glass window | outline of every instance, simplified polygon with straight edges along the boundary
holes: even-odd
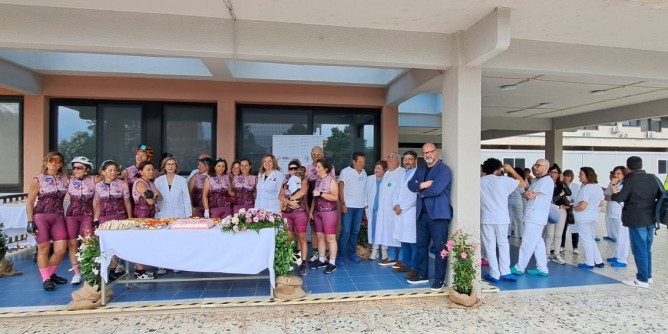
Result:
[[[22,170],[23,166],[22,161],[22,103],[21,99],[3,98],[0,97],[0,144],[0,155],[3,159],[0,159],[0,192],[22,192]]]
[[[667,168],[667,161],[665,160],[658,160],[658,174],[666,174],[668,173]]]
[[[175,105],[166,105],[163,114],[164,129],[163,134],[163,151],[174,155],[179,162],[181,171],[189,171],[197,167],[197,159],[200,154],[204,153],[211,154],[214,150],[214,145],[213,140],[215,107],[211,106]],[[225,157],[229,162],[232,157]]]
[[[97,143],[100,150],[99,158],[103,161],[110,159],[119,163],[123,168],[135,164],[135,148],[141,144],[147,144],[142,142],[142,105],[137,105],[100,104],[102,122],[101,137],[100,135],[101,142]]]
[[[310,163],[310,150],[314,142],[322,140],[326,157],[332,160],[334,166],[338,172],[350,164],[353,152],[358,151],[365,152],[367,158],[365,168],[370,174],[374,162],[379,159],[380,151],[378,144],[378,134],[376,130],[379,123],[379,111],[372,109],[288,107],[260,106],[238,106],[237,158],[247,157],[253,162],[254,166],[259,166],[263,154],[277,152],[273,146],[274,136],[289,135],[309,136],[307,142],[302,141],[300,146],[292,149],[301,151],[290,153],[292,157],[298,157],[304,163]],[[287,157],[279,156],[279,163],[284,162]],[[290,150],[279,150],[282,152]]]
[[[58,116],[56,121],[57,127],[57,146],[56,150],[62,153],[66,161],[70,161],[77,156],[85,156],[92,160],[96,167],[96,137],[97,131],[96,127],[97,117],[97,106],[91,106],[60,105],[57,110]]]

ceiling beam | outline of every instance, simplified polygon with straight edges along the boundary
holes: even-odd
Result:
[[[478,66],[508,49],[510,42],[510,8],[498,7],[497,8],[470,27],[463,33],[463,55],[462,64],[469,66]]]
[[[0,58],[0,87],[6,88],[10,90],[22,93],[38,95],[41,94],[41,76],[34,72],[4,60]]]
[[[526,118],[504,117],[482,117],[482,130],[502,130],[525,131],[532,133],[552,130],[553,127],[552,120],[548,118]]]
[[[436,86],[438,90],[442,84],[442,71],[421,69],[413,69],[406,72],[391,84],[387,91],[386,101],[386,105],[391,106],[397,106],[402,103],[418,94],[433,91]]]
[[[483,130],[481,133],[481,140],[490,140],[494,139],[510,137],[524,135],[534,133],[538,131],[532,131],[510,130]]]
[[[654,118],[668,116],[668,99],[663,99],[636,104],[612,108],[574,115],[559,117],[554,119],[554,129],[559,130],[565,130],[581,128],[585,126],[599,125],[601,124],[632,120]]]
[[[442,118],[441,113],[435,114],[429,114],[407,113],[399,113],[399,123],[398,123],[400,127],[412,127],[435,128],[441,128],[441,120]]]

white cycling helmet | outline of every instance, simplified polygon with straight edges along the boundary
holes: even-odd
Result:
[[[89,158],[82,156],[77,156],[79,157],[75,157],[71,162],[72,166],[75,163],[80,163],[88,167],[88,168],[92,170],[93,169],[93,165]]]

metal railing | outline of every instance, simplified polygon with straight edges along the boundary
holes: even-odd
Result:
[[[27,198],[27,193],[23,193],[19,194],[15,194],[0,196],[0,202],[3,204],[24,200]]]

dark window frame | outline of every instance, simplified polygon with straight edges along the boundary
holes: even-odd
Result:
[[[372,145],[375,150],[375,157],[369,162],[370,157],[366,157],[367,161],[367,165],[371,165],[380,159],[382,150],[381,143],[381,131],[382,115],[381,108],[368,108],[337,106],[310,106],[262,104],[239,104],[235,105],[236,113],[235,157],[238,159],[246,158],[241,156],[242,148],[242,138],[244,131],[244,109],[248,108],[251,109],[276,110],[288,109],[304,111],[308,112],[308,119],[307,130],[311,135],[314,131],[314,119],[316,114],[327,115],[340,114],[343,109],[350,114],[361,113],[373,115],[374,136]],[[254,172],[257,172],[257,168],[254,163]],[[339,174],[341,170],[337,169],[335,173]]]
[[[21,96],[0,96],[0,101],[11,103],[18,103],[19,107],[19,141],[18,167],[18,183],[14,184],[0,184],[0,192],[7,193],[23,193],[24,183],[24,135],[24,98]]]
[[[668,174],[668,160],[663,159],[659,159],[658,161],[657,159],[657,170],[658,174]],[[662,165],[663,163],[663,167]]]
[[[103,125],[101,121],[103,112],[102,109],[106,106],[141,106],[141,124],[142,128],[140,138],[141,143],[150,143],[154,151],[154,155],[152,162],[159,168],[160,160],[165,142],[165,120],[163,116],[163,112],[166,106],[190,106],[207,107],[211,108],[212,116],[212,133],[211,152],[198,152],[201,153],[207,153],[214,157],[217,150],[217,125],[218,111],[216,103],[209,103],[174,101],[117,100],[99,99],[79,99],[58,98],[50,100],[49,114],[51,119],[49,130],[49,150],[52,151],[56,150],[58,146],[58,108],[61,106],[85,106],[96,107],[96,161],[103,161],[105,158],[100,156],[104,138],[101,129]],[[179,175],[189,175],[190,170],[180,170]],[[93,172],[97,175],[97,169]]]

